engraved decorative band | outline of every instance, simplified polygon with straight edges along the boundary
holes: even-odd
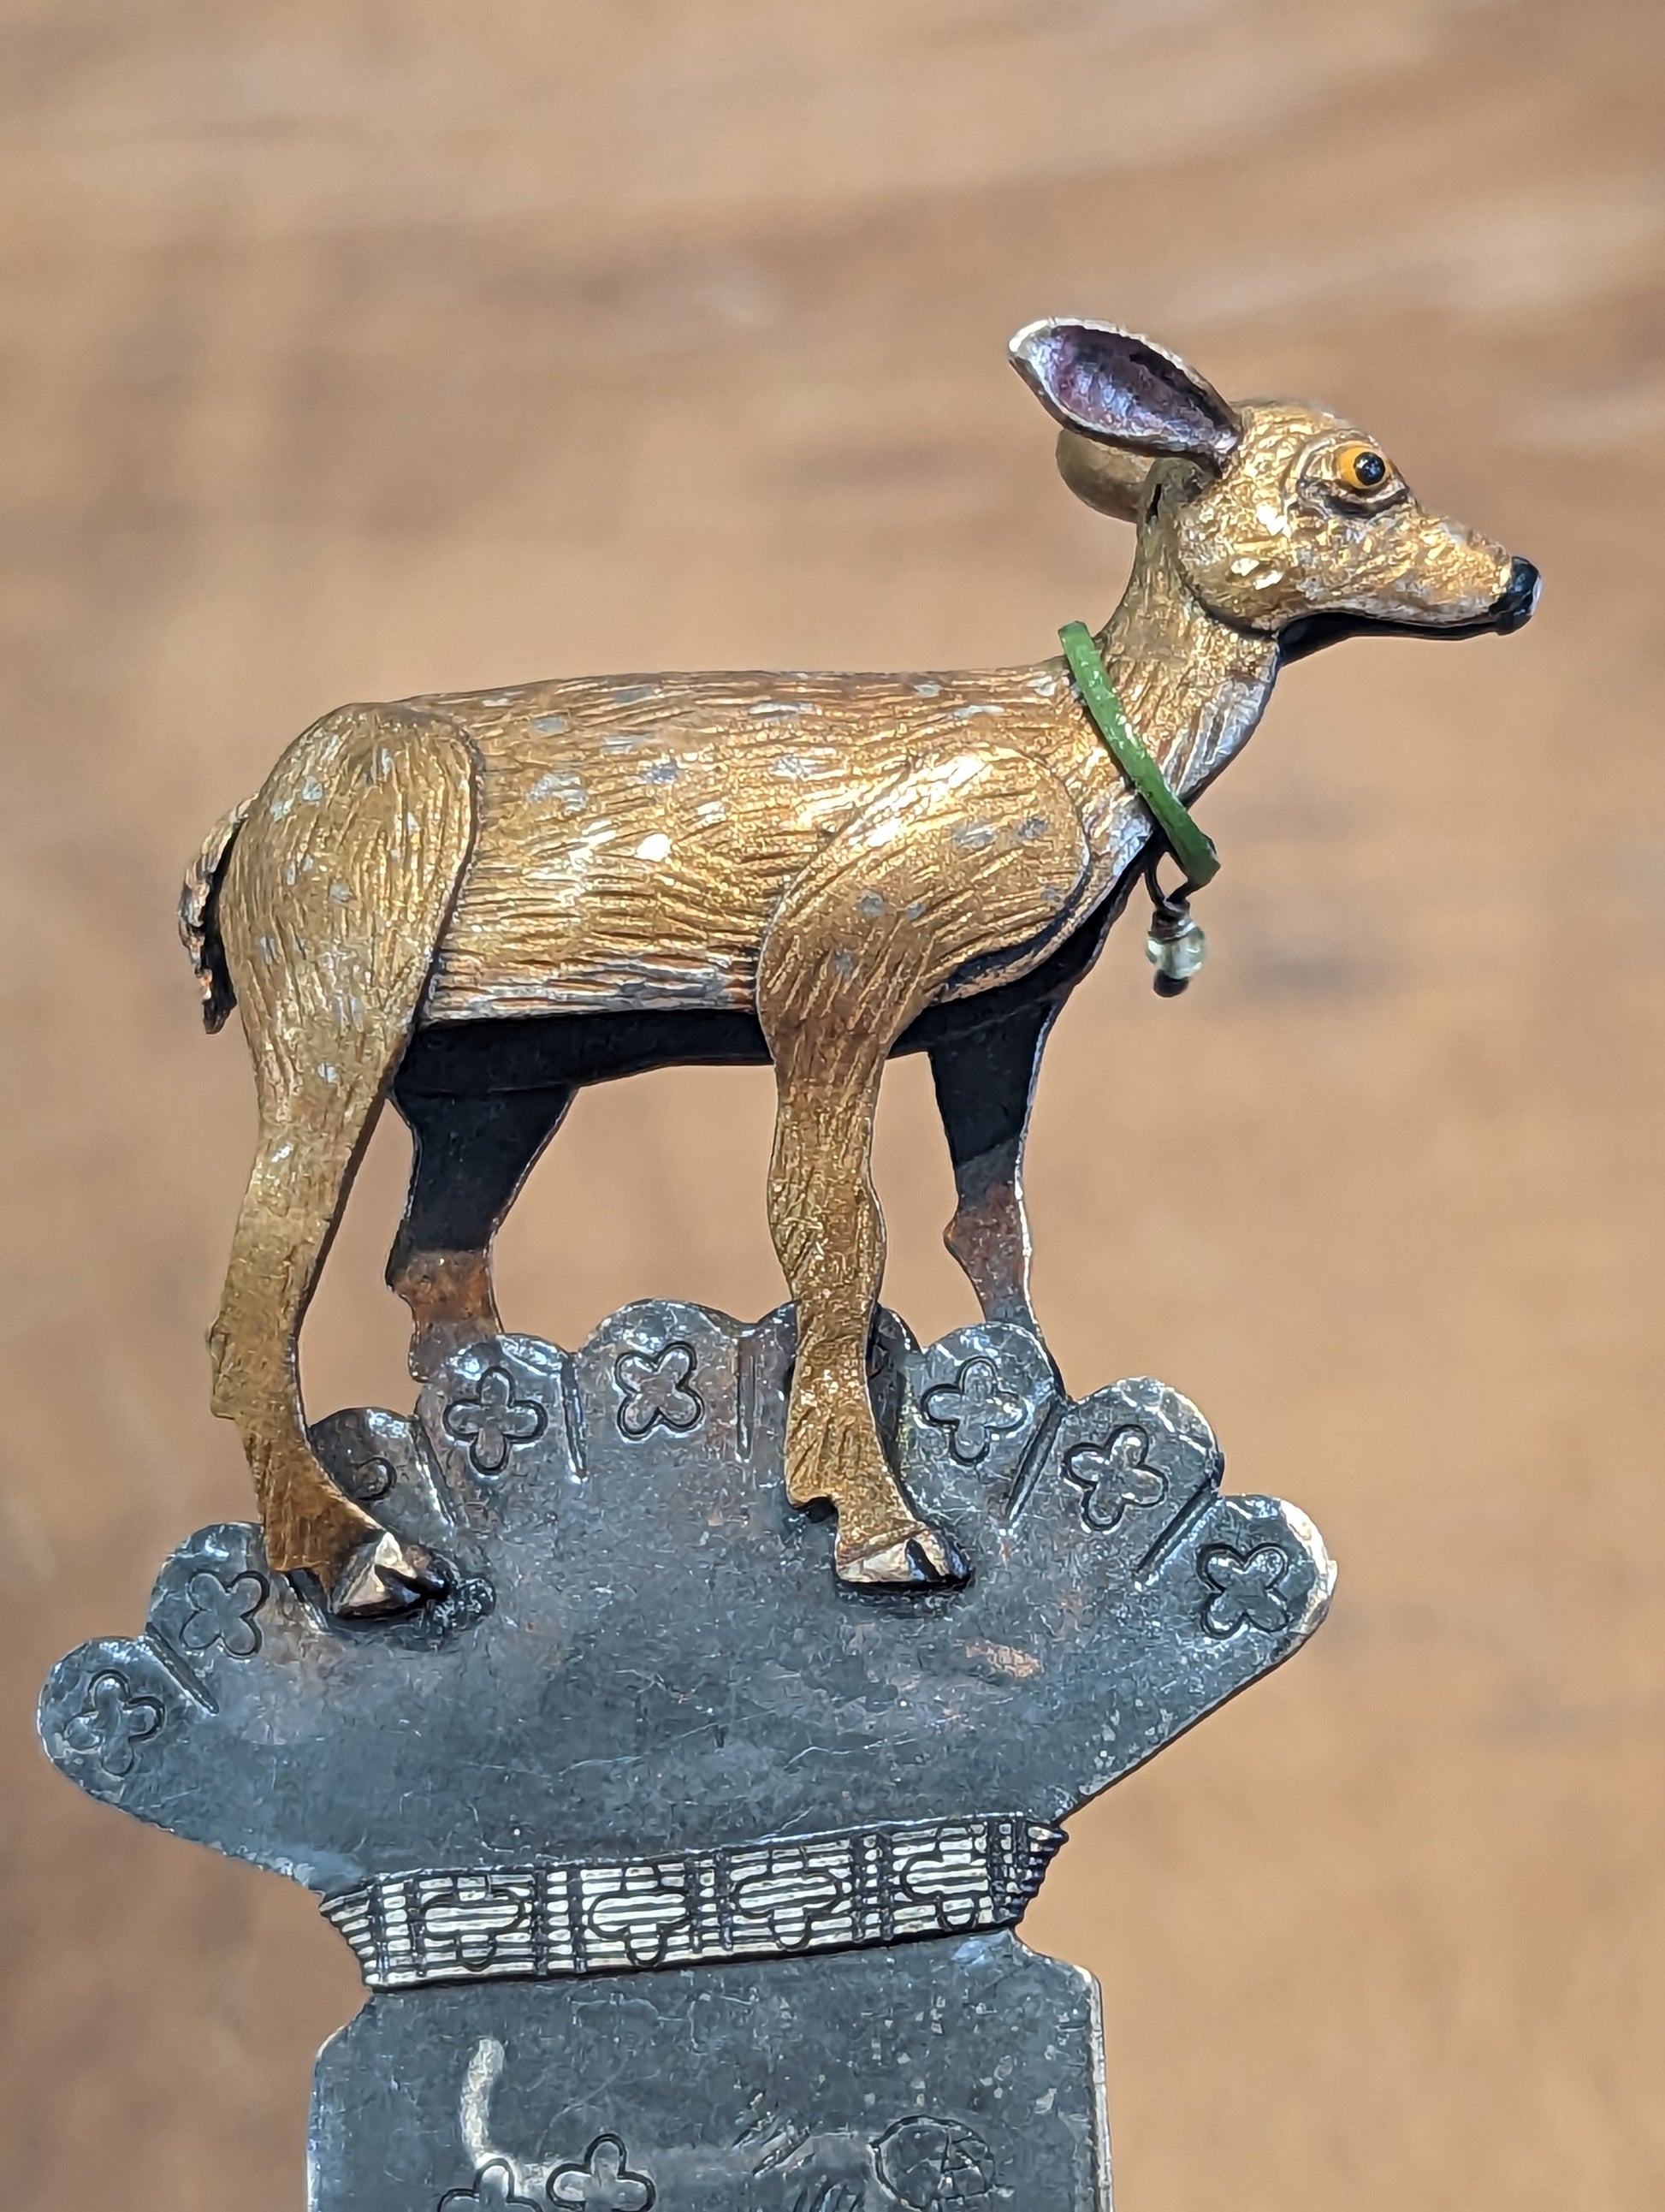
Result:
[[[874,1945],[1012,1925],[1033,1896],[1064,1834],[1054,1826],[1005,1815],[866,1828],[648,1859],[486,1870],[419,1871],[384,1876],[325,1899],[321,1909],[352,1945],[370,1988],[392,1989],[488,1978],[571,1977]]]

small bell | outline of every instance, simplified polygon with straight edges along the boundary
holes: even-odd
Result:
[[[1146,947],[1147,957],[1156,969],[1153,983],[1158,996],[1176,997],[1186,989],[1191,978],[1202,968],[1207,953],[1205,933],[1182,902],[1164,899],[1153,909]]]

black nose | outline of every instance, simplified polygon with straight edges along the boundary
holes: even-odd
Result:
[[[1508,635],[1523,626],[1530,619],[1535,609],[1541,588],[1541,578],[1534,565],[1521,556],[1513,557],[1509,584],[1494,605],[1492,611],[1493,625],[1498,635]]]

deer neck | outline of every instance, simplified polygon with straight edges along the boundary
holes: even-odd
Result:
[[[1205,610],[1177,572],[1162,532],[1143,532],[1134,568],[1121,603],[1096,640],[1131,726],[1161,767],[1170,787],[1184,798],[1199,791],[1247,743],[1265,707],[1277,672],[1277,641],[1229,625]]]

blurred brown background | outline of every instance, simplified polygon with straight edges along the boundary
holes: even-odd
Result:
[[[1659,520],[1665,485],[1665,10],[1624,0],[844,0],[829,8],[738,0],[15,0],[0,13],[0,500],[6,1014],[3,1476],[4,2014],[0,2201],[180,2212],[295,2212],[312,2048],[356,2002],[348,1954],[301,1893],[94,1808],[45,1767],[29,1719],[48,1662],[84,1635],[135,1626],[169,1542],[247,1504],[234,1437],[209,1418],[204,1349],[252,1127],[240,1041],[204,1042],[170,911],[187,851],[306,721],[340,701],[567,673],[706,665],[941,666],[1042,656],[1060,619],[1108,611],[1128,544],[1058,484],[1048,427],[1001,358],[1017,324],[1071,309],[1149,329],[1231,392],[1319,396],[1369,424],[1427,496],[1535,557],[1548,580],[1539,623],[1513,641],[1351,644],[1289,673],[1256,744],[1204,809],[1229,864],[1204,904],[1217,957],[1183,1003],[1152,1000],[1136,925],[1121,930],[1053,1044],[1032,1153],[1042,1311],[1074,1384],[1154,1370],[1195,1395],[1224,1436],[1233,1480],[1308,1508],[1342,1565],[1334,1615],[1310,1652],[1081,1817],[1030,1931],[1103,1976],[1121,2212],[1650,2208],[1665,2188],[1659,1328],[1665,906]],[[771,1085],[763,1072],[674,1073],[586,1097],[512,1222],[501,1275],[511,1320],[574,1344],[615,1304],[657,1291],[757,1314],[780,1294],[761,1208]],[[404,1402],[401,1314],[379,1285],[403,1169],[393,1130],[380,1135],[308,1333],[311,1402]],[[951,1192],[922,1060],[893,1070],[881,1121],[892,1302],[925,1334],[970,1317],[969,1297],[936,1241]]]

